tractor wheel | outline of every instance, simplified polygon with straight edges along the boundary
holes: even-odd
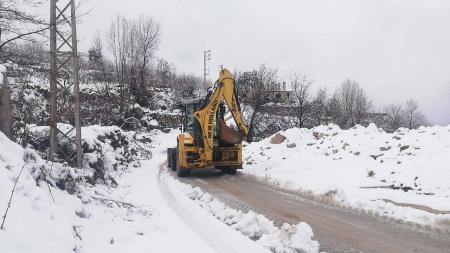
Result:
[[[187,169],[183,169],[177,168],[177,176],[180,177],[189,177],[191,174],[191,170]]]
[[[170,169],[172,166],[172,161],[173,155],[172,156],[173,151],[172,153],[173,148],[167,148],[167,165]]]
[[[183,169],[178,166],[178,149],[176,149],[174,153],[173,165],[172,169],[177,172],[177,176],[180,177],[189,177],[191,174],[191,170],[189,169]]]
[[[177,169],[177,151],[178,151],[177,149],[173,149],[171,153],[171,166],[170,166],[172,171],[176,171]]]
[[[232,167],[226,166],[215,166],[215,168],[221,170],[222,172],[223,173],[231,175],[235,175],[237,171],[238,170]]]
[[[230,175],[235,175],[237,172],[237,170],[232,168],[230,168],[225,172]]]

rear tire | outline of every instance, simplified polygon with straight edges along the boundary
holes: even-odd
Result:
[[[231,175],[235,175],[237,173],[237,169],[235,168],[230,167],[226,166],[215,166],[216,169],[220,169],[222,172],[223,173]]]
[[[227,174],[232,175],[236,175],[237,171],[236,169],[229,168],[226,172]]]

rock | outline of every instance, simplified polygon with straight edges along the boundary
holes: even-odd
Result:
[[[307,146],[311,146],[315,145],[315,143],[307,143]]]
[[[409,145],[405,145],[400,147],[400,152],[401,152],[409,148]]]
[[[296,147],[296,143],[289,143],[288,145],[287,143],[287,148],[292,148]]]
[[[353,153],[354,155],[359,156],[361,154],[359,153],[361,152],[357,151]]]
[[[345,143],[344,144],[342,147],[343,150],[345,150],[347,146],[351,146],[349,145],[351,144]]]
[[[375,173],[373,170],[369,170],[371,171],[368,171],[367,177],[374,177]]]
[[[165,129],[161,129],[161,132],[166,133],[168,133],[172,130],[169,128],[163,128]]]
[[[376,155],[370,155],[370,157],[371,157],[375,160],[379,157],[383,156],[385,154],[380,154]]]
[[[315,140],[318,140],[324,137],[325,136],[329,136],[326,134],[317,132],[313,132],[313,136],[317,139]]]
[[[271,143],[274,144],[279,144],[283,143],[286,139],[287,138],[283,135],[279,133],[275,134],[271,139]]]
[[[401,137],[397,136],[393,136],[393,139],[397,140],[401,140]]]
[[[391,146],[386,146],[388,147],[381,147],[379,148],[381,152],[382,151],[387,151],[391,149]]]
[[[335,149],[332,151],[334,155],[335,154],[339,152],[337,151],[339,150]]]

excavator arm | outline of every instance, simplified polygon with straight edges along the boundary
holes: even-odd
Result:
[[[214,131],[216,122],[216,113],[223,98],[228,107],[238,128],[237,132],[227,127],[224,121],[220,119],[220,138],[224,141],[230,144],[236,144],[241,143],[244,138],[248,135],[248,129],[242,119],[240,108],[235,87],[235,81],[231,73],[226,68],[220,71],[219,79],[211,92],[206,98],[200,110],[194,113],[194,115],[201,127],[204,148],[206,152],[204,152],[206,160],[212,160],[213,152]]]

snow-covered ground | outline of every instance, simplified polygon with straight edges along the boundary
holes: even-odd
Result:
[[[44,160],[30,161],[30,156],[37,157],[35,151],[23,149],[0,133],[0,210],[2,217],[7,206],[14,183],[23,165],[26,164],[17,184],[3,230],[0,230],[0,238],[1,252],[9,253],[24,252],[142,252],[181,252],[216,252],[213,248],[191,230],[171,209],[160,193],[157,183],[158,165],[160,161],[154,160],[144,161],[141,167],[133,168],[118,179],[118,187],[114,188],[102,185],[79,184],[78,197],[47,184],[39,176],[36,168],[46,164]],[[158,139],[158,131],[154,131],[153,147],[162,147],[166,144]]]
[[[302,223],[293,226],[286,224],[281,228],[277,228],[265,217],[252,212],[246,213],[228,208],[202,191],[181,183],[160,170],[166,158],[165,150],[175,139],[177,131],[166,133],[156,130],[148,133],[146,137],[151,139],[150,150],[152,154],[150,159],[116,173],[110,172],[117,184],[113,186],[103,183],[94,184],[85,182],[86,173],[81,173],[65,165],[57,163],[52,165],[43,159],[33,150],[23,148],[12,142],[0,132],[0,210],[2,217],[7,207],[15,181],[22,169],[3,228],[0,232],[1,252],[80,252],[232,252],[318,252],[319,243],[312,239],[313,233],[308,224]],[[98,137],[117,129],[109,127],[92,126],[84,129],[84,140],[91,145],[102,145],[102,152],[113,161],[124,152],[107,145],[108,141],[98,143]],[[69,176],[78,181],[72,195],[56,186],[59,179]]]
[[[244,150],[245,167],[244,172],[254,175],[279,187],[311,193],[320,197],[330,198],[342,205],[424,225],[428,225],[446,230],[450,230],[450,126],[421,127],[417,130],[400,129],[393,133],[387,133],[372,124],[367,127],[357,126],[348,130],[341,130],[338,126],[330,124],[312,129],[301,129],[295,128],[280,132],[281,136],[273,138],[283,140],[280,144],[273,144],[271,138],[245,145]]]

